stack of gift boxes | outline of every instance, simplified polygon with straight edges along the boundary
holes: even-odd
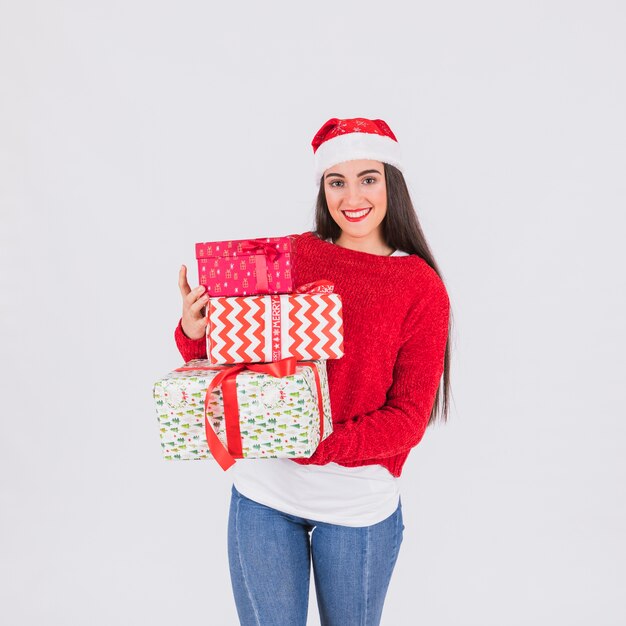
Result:
[[[209,298],[206,308],[207,324],[206,337],[207,359],[190,361],[156,382],[153,391],[160,427],[162,451],[165,458],[180,460],[215,458],[223,469],[230,467],[237,458],[306,458],[311,456],[321,441],[333,431],[325,361],[343,356],[343,333],[341,299],[325,280],[293,289],[292,272],[297,260],[292,250],[292,237],[199,243],[196,247],[200,284],[205,286]]]

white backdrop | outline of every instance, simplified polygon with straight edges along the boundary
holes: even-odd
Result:
[[[101,2],[2,0],[0,7],[1,410],[0,610],[7,625],[237,624],[226,560],[226,526],[230,478],[211,462],[167,463],[162,460],[151,391],[153,380],[181,364],[172,335],[181,310],[176,275],[182,262],[195,278],[195,241],[288,234],[311,228],[314,202],[312,135],[328,117],[381,117],[389,123],[403,147],[413,199],[450,293],[454,315],[453,412],[447,425],[431,428],[409,458],[402,477],[405,535],[382,623],[409,626],[623,625],[625,620],[626,549],[624,363],[626,162],[626,10],[620,1],[416,2],[219,3],[130,0]],[[312,596],[309,624],[320,624]]]

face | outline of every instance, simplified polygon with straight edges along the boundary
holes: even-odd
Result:
[[[382,223],[387,211],[387,194],[383,163],[371,160],[354,160],[334,165],[324,172],[324,189],[330,215],[340,228],[343,236],[356,239],[378,241],[382,240]]]

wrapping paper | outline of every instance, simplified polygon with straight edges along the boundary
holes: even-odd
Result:
[[[211,434],[207,429],[212,429],[221,445],[237,458],[308,458],[313,454],[320,441],[333,431],[325,363],[318,361],[294,364],[295,374],[279,377],[244,369],[231,376],[236,392],[239,441],[229,441],[232,429],[227,433],[224,405],[224,390],[218,387],[207,394],[207,390],[215,376],[223,376],[227,368],[217,368],[210,366],[207,360],[193,360],[154,383],[153,393],[160,429],[162,453],[166,460],[194,460],[214,457],[207,440]]]
[[[336,293],[303,293],[284,295],[237,297],[229,298],[210,298],[207,305],[207,358],[213,364],[228,364],[278,361],[287,357],[295,357],[298,361],[335,359],[343,357],[343,326],[341,297]]]
[[[208,296],[241,296],[259,294],[271,294],[288,293],[292,291],[292,266],[291,237],[277,237],[272,238],[196,243],[196,254],[200,284],[206,286]]]

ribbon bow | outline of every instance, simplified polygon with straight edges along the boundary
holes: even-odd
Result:
[[[235,462],[236,458],[243,458],[236,384],[236,378],[239,373],[244,370],[267,374],[277,378],[281,378],[295,374],[298,363],[295,357],[289,357],[279,361],[264,363],[243,363],[232,366],[218,366],[180,367],[176,371],[210,370],[219,372],[211,381],[206,390],[204,406],[205,432],[208,446],[213,456],[223,470],[229,469]],[[221,386],[222,390],[227,447],[222,443],[208,418],[208,408],[213,390]],[[299,364],[311,367],[315,376],[318,399],[318,405],[320,417],[320,442],[323,436],[323,404],[321,386],[317,369],[312,362],[300,362]]]
[[[327,280],[320,280],[305,284],[299,287],[295,291],[295,293],[302,294],[332,294],[334,291],[334,284]]]
[[[269,293],[269,289],[267,275],[267,260],[274,263],[281,255],[279,244],[268,242],[262,239],[251,239],[242,241],[237,247],[241,252],[248,253],[252,253],[255,257],[255,267],[257,284],[256,289],[259,294],[265,294]]]
[[[268,258],[273,262],[277,260],[282,254],[278,243],[272,243],[262,239],[248,239],[240,242],[238,246],[241,252],[249,252],[255,254],[262,254]]]

